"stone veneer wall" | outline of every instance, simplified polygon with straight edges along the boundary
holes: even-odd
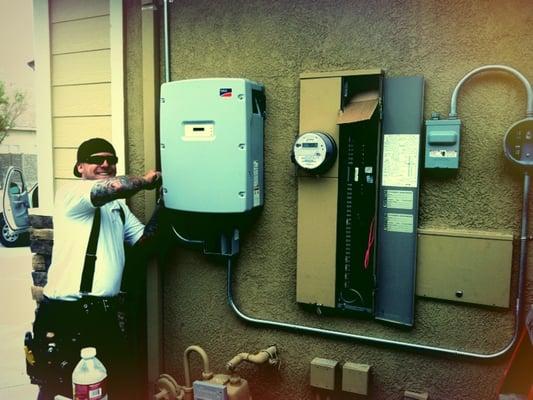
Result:
[[[53,222],[51,216],[30,215],[31,230],[30,233],[30,249],[33,254],[32,263],[32,277],[33,283],[31,290],[33,299],[39,302],[42,298],[42,291],[47,281],[47,272],[51,262],[51,258],[53,243]]]

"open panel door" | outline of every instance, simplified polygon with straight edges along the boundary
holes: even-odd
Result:
[[[8,168],[5,178],[3,188],[4,188],[3,199],[3,209],[4,219],[10,229],[15,233],[27,230],[30,227],[28,210],[30,207],[28,192],[23,176],[22,171],[12,166]]]

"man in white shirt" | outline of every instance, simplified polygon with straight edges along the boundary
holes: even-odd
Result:
[[[128,198],[141,190],[153,190],[160,184],[161,177],[158,171],[149,171],[143,177],[127,176],[116,176],[116,166],[118,159],[112,144],[102,138],[93,138],[82,143],[79,147],[73,173],[81,179],[61,187],[56,194],[54,214],[54,244],[47,282],[43,292],[45,296],[37,311],[34,326],[34,339],[45,352],[45,369],[37,354],[35,354],[41,377],[36,380],[41,385],[38,400],[52,400],[56,394],[72,397],[71,374],[76,364],[82,347],[97,347],[97,356],[108,370],[108,388],[112,398],[120,398],[121,375],[124,344],[117,318],[116,297],[120,290],[125,258],[124,245],[139,246],[148,241],[155,231],[156,216],[152,217],[146,228],[120,199]]]

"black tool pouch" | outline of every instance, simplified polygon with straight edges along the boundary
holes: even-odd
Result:
[[[79,343],[79,338],[75,335],[72,337],[55,337],[52,339],[32,336],[31,332],[27,332],[25,336],[26,370],[32,384],[43,385],[62,385],[70,382],[72,372],[79,357],[80,348]]]
[[[63,320],[65,316],[57,306],[46,299],[39,304],[33,328],[33,333],[27,332],[24,339],[26,358],[27,373],[32,383],[40,385],[60,385],[70,382],[72,372],[79,358],[81,341],[79,333],[71,331]]]
[[[26,372],[29,377],[32,384],[42,384],[38,377],[35,355],[35,345],[33,337],[32,332],[26,332],[24,339],[24,347],[26,367]]]

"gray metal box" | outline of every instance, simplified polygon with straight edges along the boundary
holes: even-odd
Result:
[[[461,120],[457,119],[444,120],[436,119],[426,120],[425,160],[425,168],[430,169],[434,168],[457,169],[459,165],[460,137]]]
[[[260,84],[244,79],[222,78],[224,79],[193,79],[164,83],[161,88],[161,163],[165,206],[171,209],[193,212],[216,213],[239,213],[248,211],[263,204],[263,132],[265,108],[264,88]]]

